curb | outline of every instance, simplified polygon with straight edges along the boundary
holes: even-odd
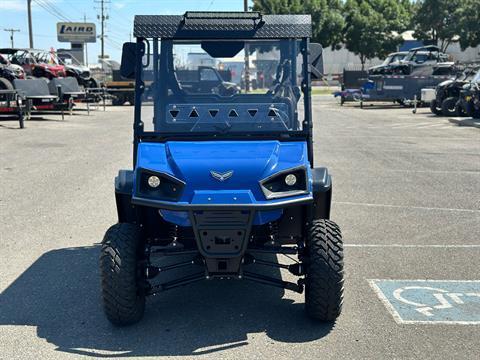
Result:
[[[462,118],[449,118],[448,121],[459,126],[466,126],[480,128],[480,119],[466,118],[468,119]]]

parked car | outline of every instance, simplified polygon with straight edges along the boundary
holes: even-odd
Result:
[[[432,67],[439,63],[448,62],[449,56],[441,51],[439,47],[431,45],[432,46],[427,46],[410,49],[410,50],[404,59],[391,63],[384,73],[394,74],[409,75],[417,69],[419,68]]]
[[[389,54],[382,64],[371,67],[368,70],[368,74],[371,75],[379,75],[383,74],[388,71],[389,68],[392,63],[396,63],[404,59],[408,52],[402,52],[396,52]]]
[[[229,95],[233,95],[240,92],[240,87],[236,84],[232,82],[228,82],[224,80],[216,68],[208,66],[198,66],[197,70],[192,70],[176,71],[177,78],[183,90],[189,93],[206,94],[217,93],[222,96]]]

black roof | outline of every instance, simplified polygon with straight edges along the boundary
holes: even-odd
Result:
[[[417,51],[436,52],[440,52],[441,50],[438,46],[432,45],[429,45],[420,47],[412,48],[408,51],[412,52]]]
[[[136,15],[134,22],[134,36],[145,38],[188,39],[246,39],[250,38],[259,39],[300,38],[311,37],[311,15],[262,15],[257,12],[187,12],[183,15]]]

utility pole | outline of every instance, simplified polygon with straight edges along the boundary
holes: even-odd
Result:
[[[14,33],[16,32],[20,32],[20,30],[19,29],[15,29],[11,28],[9,29],[4,29],[4,31],[9,32],[10,32],[10,37],[12,50],[14,47]]]
[[[250,80],[249,61],[249,47],[248,43],[245,43],[244,51],[245,55],[244,59],[245,63],[244,67],[245,67],[244,75],[245,81],[245,91],[248,93],[250,89]],[[244,0],[244,11],[248,13],[248,0]]]
[[[28,18],[29,36],[29,44],[30,48],[32,48],[34,47],[33,38],[32,17],[31,8],[31,4],[32,0],[27,0],[27,8]]]
[[[110,2],[109,0],[94,0],[94,2],[100,5],[100,15],[97,15],[97,19],[100,20],[101,26],[101,33],[99,37],[100,37],[101,43],[101,53],[99,57],[102,61],[102,69],[104,64],[103,60],[105,59],[105,36],[106,38],[105,32],[106,22],[109,18],[106,7]]]
[[[103,60],[104,58],[104,30],[105,24],[104,7],[104,0],[101,0],[101,56]]]

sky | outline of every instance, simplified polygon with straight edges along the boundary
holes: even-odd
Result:
[[[121,56],[121,47],[123,42],[129,41],[133,26],[133,17],[137,14],[183,14],[186,10],[199,11],[243,11],[243,0],[105,0],[108,17],[106,29],[105,52],[110,58],[118,61]],[[85,17],[87,22],[93,22],[97,24],[97,36],[99,32],[100,26],[97,16],[100,12],[100,0],[32,0],[32,16],[34,36],[34,47],[39,49],[62,48],[69,48],[70,44],[57,42],[56,23],[63,21],[83,22]],[[29,47],[27,12],[27,0],[0,0],[0,47],[11,47],[10,33],[3,30],[13,28],[21,31],[14,33],[15,47]],[[88,53],[89,63],[97,63],[100,52],[100,43],[98,39],[96,43],[88,44]],[[253,0],[249,0],[250,5]]]

